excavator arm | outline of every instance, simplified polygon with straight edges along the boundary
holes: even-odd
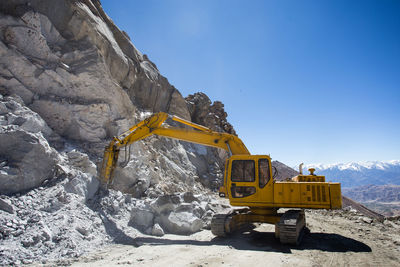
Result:
[[[215,132],[208,128],[191,122],[175,116],[171,116],[163,112],[159,112],[140,122],[119,136],[114,138],[105,149],[103,160],[100,173],[100,178],[103,183],[108,183],[112,182],[113,176],[113,172],[117,164],[120,148],[128,146],[133,143],[154,134],[155,135],[162,136],[185,141],[223,149],[227,151],[232,155],[251,155],[243,143],[237,136],[231,134]],[[169,118],[190,127],[191,128],[181,128],[162,126],[162,124]]]

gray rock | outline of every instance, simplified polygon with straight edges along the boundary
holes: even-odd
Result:
[[[35,245],[39,243],[41,239],[40,236],[41,235],[36,235],[32,236],[29,236],[21,240],[22,245],[27,248]]]
[[[152,208],[155,212],[159,214],[163,213],[167,213],[175,209],[181,202],[179,196],[175,195],[163,195],[165,196],[161,196],[154,201],[150,204]]]
[[[78,172],[72,177],[70,179],[64,186],[64,187],[67,192],[72,193],[79,195],[83,197],[87,200],[93,198],[97,191],[98,191],[100,184],[99,180],[94,176],[82,172]]]
[[[53,54],[48,46],[46,39],[40,32],[40,26],[32,25],[28,23],[27,27],[15,26],[11,26],[5,27],[4,32],[4,41],[9,45],[11,44],[15,46],[24,54],[32,58],[35,58],[47,61],[51,61],[55,62],[59,59]],[[23,20],[30,16],[31,21],[39,22],[41,15],[37,13],[31,12],[27,12],[22,19]]]
[[[196,217],[201,218],[205,212],[205,210],[200,206],[198,202],[194,202],[192,203],[183,203],[178,206],[174,211],[179,213],[180,212],[186,212],[191,213],[196,216]]]
[[[203,221],[191,213],[187,212],[172,212],[168,214],[162,214],[157,218],[159,223],[164,230],[169,233],[174,234],[179,234],[186,235],[191,234],[197,232],[201,230],[203,226]]]
[[[152,211],[143,206],[144,207],[134,207],[131,212],[131,217],[129,222],[129,226],[130,225],[142,231],[149,228],[151,229],[153,227],[154,219],[154,215]]]
[[[58,155],[56,151],[50,148],[50,146],[41,134],[34,134],[26,132],[15,127],[10,127],[0,126],[0,157],[7,159],[9,165],[6,169],[4,166],[0,172],[0,194],[13,194],[32,189],[38,186],[44,181],[53,177],[53,172]]]
[[[366,223],[371,224],[373,221],[373,219],[366,217],[362,217],[362,221]]]
[[[163,236],[164,234],[164,232],[160,225],[157,222],[152,228],[151,234],[155,236]]]
[[[91,174],[93,176],[97,176],[97,174],[96,165],[91,161],[90,160],[87,154],[81,152],[74,149],[74,150],[71,151],[67,153],[68,159],[70,164],[83,172]]]
[[[191,203],[195,201],[200,202],[198,198],[194,196],[193,192],[185,192],[182,196],[184,202],[189,203]]]
[[[0,115],[3,115],[8,113],[9,111],[5,104],[1,102],[0,103]]]
[[[78,226],[75,228],[81,235],[86,236],[90,235],[89,234],[89,229],[83,226]]]
[[[46,226],[44,226],[41,233],[43,241],[48,241],[52,239],[52,233],[50,229]]]
[[[208,96],[203,93],[199,92],[192,95],[187,96],[185,99],[187,104],[189,108],[190,115],[193,122],[203,125],[212,129],[219,132],[225,132],[237,135],[231,124],[227,120],[227,114],[224,109],[224,105],[220,101],[216,101],[211,104],[211,101]]]
[[[215,213],[210,210],[208,210],[203,216],[202,218],[201,218],[204,224],[203,227],[205,229],[209,229],[207,230],[211,229],[211,221],[214,214]]]
[[[41,132],[46,138],[52,134],[52,130],[48,126],[44,120],[36,113],[31,110],[25,106],[23,102],[18,95],[12,97],[7,97],[5,102],[0,102],[0,114],[2,109],[6,113],[5,118],[7,121],[7,123],[3,123],[3,125],[17,125],[21,129],[28,132],[37,133]]]
[[[0,198],[0,210],[6,211],[7,212],[11,214],[14,214],[14,210],[13,206],[9,200],[8,199],[4,199]]]

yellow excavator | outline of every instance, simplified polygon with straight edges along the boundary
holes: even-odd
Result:
[[[325,177],[315,175],[312,168],[309,175],[300,174],[285,181],[275,181],[272,176],[272,170],[271,159],[269,155],[251,155],[241,139],[232,134],[216,132],[208,128],[166,113],[159,112],[140,122],[119,136],[114,138],[105,149],[103,160],[100,172],[100,177],[103,183],[110,184],[113,179],[113,172],[117,165],[120,149],[151,135],[156,135],[219,148],[228,151],[230,155],[225,164],[224,181],[218,194],[229,199],[231,206],[247,207],[234,210],[227,214],[215,214],[211,221],[211,230],[214,235],[222,237],[252,223],[267,223],[275,225],[275,236],[283,243],[299,245],[306,227],[304,209],[340,209],[342,205],[340,183],[325,182]],[[162,124],[169,118],[186,126],[180,128]],[[281,208],[294,208],[282,213],[277,210]]]

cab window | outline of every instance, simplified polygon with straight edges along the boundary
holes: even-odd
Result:
[[[269,160],[267,159],[259,159],[258,163],[259,169],[259,187],[262,188],[269,182],[270,178],[269,164]]]
[[[232,169],[231,180],[234,182],[254,182],[255,180],[255,162],[252,160],[234,160],[232,163]]]
[[[237,186],[234,184],[231,188],[231,195],[235,198],[241,198],[246,197],[252,195],[256,193],[256,188],[251,186]]]

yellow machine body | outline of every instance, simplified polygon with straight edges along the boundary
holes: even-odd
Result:
[[[271,160],[269,156],[263,155],[233,155],[228,161],[225,176],[225,182],[224,187],[230,190],[224,190],[230,201],[230,204],[234,206],[247,206],[251,208],[298,208],[331,209],[341,209],[341,192],[339,183],[327,183],[324,176],[305,175],[297,176],[288,181],[275,181],[272,176]],[[243,180],[235,174],[233,168],[237,169],[235,161],[243,161],[247,164],[248,170],[244,169]],[[263,167],[259,162],[265,162]],[[263,172],[261,168],[266,168]],[[266,175],[262,173],[269,172]]]

